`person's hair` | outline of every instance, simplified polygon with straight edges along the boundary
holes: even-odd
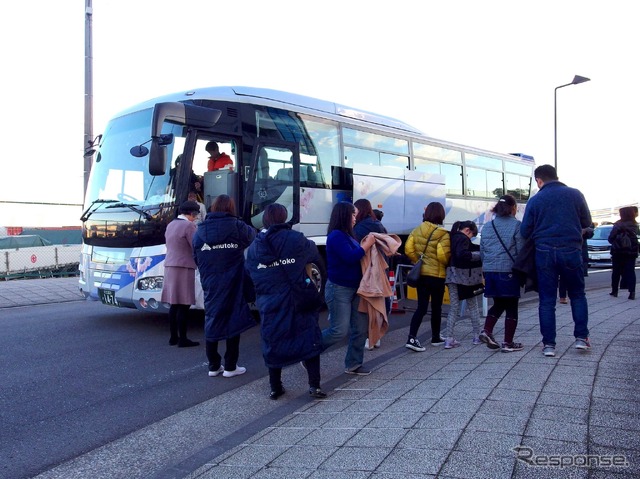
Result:
[[[445,212],[444,208],[442,204],[438,202],[432,202],[427,205],[424,211],[423,216],[423,221],[427,221],[437,225],[443,224],[445,217]]]
[[[354,237],[353,226],[353,214],[355,211],[355,206],[351,203],[344,201],[334,204],[327,229],[327,234],[328,234],[335,230],[339,230],[352,237]]]
[[[207,143],[205,147],[205,150],[210,153],[213,151],[218,151],[219,153],[219,147],[217,143],[213,141],[211,141]]]
[[[633,206],[627,206],[629,207],[624,207],[620,208],[619,213],[620,217],[622,221],[629,221],[636,222],[635,217],[636,219],[636,211]]]
[[[180,205],[179,209],[179,213],[185,215],[195,214],[199,212],[200,211],[200,207],[197,202],[191,201],[185,201]]]
[[[189,191],[188,196],[189,197],[193,196],[197,198],[197,193],[194,191]]]
[[[287,218],[288,214],[286,207],[281,204],[277,203],[273,203],[266,206],[263,213],[263,224],[266,229],[272,226],[272,225],[285,223]]]
[[[358,210],[356,217],[356,224],[366,218],[376,219],[371,204],[369,200],[362,198],[364,199],[359,199],[353,204]]]
[[[495,213],[497,217],[502,217],[511,216],[513,207],[517,205],[515,198],[511,195],[507,194],[500,197],[498,201],[491,211]]]
[[[221,194],[216,197],[210,209],[211,212],[219,212],[228,213],[236,217],[236,210],[235,201],[230,196],[225,194]]]
[[[477,236],[478,232],[478,228],[475,222],[470,220],[463,221],[457,221],[452,225],[451,233],[459,232],[465,228],[469,228],[473,235],[473,236]]]
[[[378,209],[374,209],[373,212],[375,216],[378,221],[381,221],[384,215],[384,212]]]
[[[543,181],[544,182],[558,180],[557,173],[555,167],[551,165],[546,164],[538,167],[534,170],[534,177]]]

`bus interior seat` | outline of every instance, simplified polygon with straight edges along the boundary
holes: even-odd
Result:
[[[303,169],[305,172],[305,178],[308,183],[316,183],[318,182],[316,174],[313,169],[311,165],[307,165],[307,167]],[[302,182],[302,177],[301,180]]]
[[[293,169],[291,168],[282,168],[277,171],[275,179],[281,181],[292,182],[293,180]]]
[[[318,178],[311,165],[306,165],[306,167],[303,165],[300,169],[300,183],[318,183]],[[293,168],[282,168],[277,171],[275,179],[280,181],[291,182],[293,181]]]

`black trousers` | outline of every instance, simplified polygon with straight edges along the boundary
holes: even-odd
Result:
[[[420,326],[427,311],[430,301],[432,306],[431,317],[432,342],[440,342],[441,319],[442,311],[442,307],[445,289],[445,278],[440,278],[429,276],[420,276],[417,287],[418,306],[411,319],[409,331],[409,336],[416,337]]]
[[[611,276],[612,291],[617,293],[622,278],[622,287],[627,289],[631,292],[635,292],[636,283],[635,264],[636,259],[632,256],[612,255],[612,278]]]
[[[311,388],[320,388],[320,355],[304,361],[308,376],[308,383]],[[276,391],[280,390],[282,387],[281,374],[282,376],[282,368],[269,368],[269,378],[271,390]]]
[[[232,371],[236,369],[239,355],[239,351],[240,335],[226,339],[226,349],[224,357],[225,362],[224,366],[227,371]],[[206,341],[206,352],[209,363],[209,370],[214,371],[218,370],[221,365],[221,357],[218,351],[218,342]]]

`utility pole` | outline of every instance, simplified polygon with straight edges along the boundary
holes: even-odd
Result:
[[[84,157],[84,187],[83,192],[85,196],[93,158],[93,152],[88,151],[93,149],[93,93],[92,70],[92,0],[85,0],[85,86],[84,109],[84,142],[83,147]]]

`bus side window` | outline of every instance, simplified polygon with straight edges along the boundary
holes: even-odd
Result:
[[[353,189],[353,169],[336,166],[332,166],[332,187],[339,189]]]

